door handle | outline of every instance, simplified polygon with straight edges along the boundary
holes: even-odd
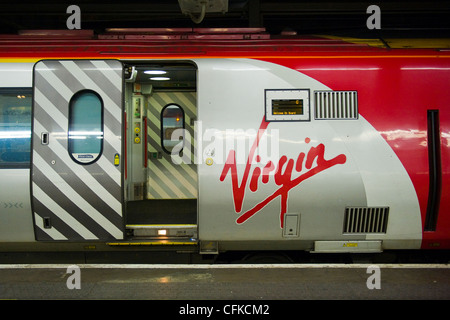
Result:
[[[47,132],[42,132],[41,135],[41,144],[44,145],[48,145],[49,143],[49,133]]]
[[[144,168],[147,168],[148,164],[148,149],[147,142],[148,144],[147,137],[148,133],[147,128],[147,117],[143,117],[144,133]]]

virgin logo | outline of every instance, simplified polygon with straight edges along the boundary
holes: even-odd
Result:
[[[220,181],[224,181],[229,173],[231,179],[234,205],[236,213],[241,213],[245,195],[248,189],[252,192],[257,192],[260,183],[267,184],[272,176],[276,185],[279,186],[273,193],[247,211],[243,212],[236,221],[238,224],[242,224],[264,208],[268,204],[279,197],[281,198],[280,222],[280,227],[283,228],[284,216],[287,211],[287,204],[289,191],[297,186],[304,181],[329,168],[346,162],[346,155],[340,154],[333,158],[328,160],[325,159],[325,145],[322,143],[316,146],[311,146],[308,152],[300,152],[296,160],[288,157],[284,155],[280,157],[276,166],[272,161],[268,161],[263,168],[256,166],[250,174],[254,160],[258,165],[262,159],[257,154],[255,158],[255,153],[258,148],[261,138],[270,123],[265,121],[263,117],[256,139],[253,143],[249,153],[242,178],[238,176],[235,150],[230,151],[220,177]],[[307,146],[311,141],[309,137],[305,137],[305,142]]]

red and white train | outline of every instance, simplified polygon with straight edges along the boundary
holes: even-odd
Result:
[[[412,40],[399,45],[394,41],[371,41],[322,37],[272,37],[259,29],[210,29],[140,30],[112,29],[98,36],[88,31],[36,31],[0,36],[0,251],[180,250],[211,254],[231,250],[303,250],[315,252],[379,252],[392,249],[450,249],[450,44],[445,39],[436,45]]]

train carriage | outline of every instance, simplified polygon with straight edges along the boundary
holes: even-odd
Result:
[[[323,37],[271,37],[259,29],[219,30],[143,30],[110,30],[98,35],[84,31],[36,32],[0,37],[0,251],[181,250],[210,254],[233,250],[304,250],[314,252],[378,252],[391,249],[450,249],[449,146],[450,55],[448,40],[438,43],[408,42],[408,49],[391,41],[372,41]]]

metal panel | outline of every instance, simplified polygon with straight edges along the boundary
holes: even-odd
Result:
[[[255,241],[260,240],[293,242],[297,240],[324,239],[342,239],[342,221],[346,204],[367,205],[365,189],[345,140],[336,138],[336,133],[329,125],[334,121],[315,121],[311,111],[311,121],[299,122],[264,122],[264,90],[270,88],[294,89],[299,88],[308,88],[313,92],[317,90],[326,90],[325,86],[299,72],[262,61],[242,59],[200,59],[195,61],[198,67],[198,119],[203,125],[198,135],[202,158],[198,165],[199,181],[199,239],[214,241]],[[315,170],[305,162],[309,152],[323,146],[325,159],[337,159],[346,154],[346,164],[336,164],[316,175],[311,170]],[[294,164],[290,179],[304,182],[291,187],[285,197],[280,195],[284,187],[275,178],[276,169],[268,173],[263,183],[264,168],[269,167],[269,161],[276,167],[282,165],[284,170],[289,162]],[[301,213],[297,237],[286,237],[283,230],[286,214]],[[361,126],[357,121],[346,122],[346,128],[360,134]],[[234,153],[236,160],[233,168],[227,160]],[[303,165],[296,169],[296,163]],[[252,180],[258,183],[251,186]]]
[[[332,120],[354,120],[358,119],[358,106],[357,91],[314,91],[315,101],[315,119],[319,120],[323,119]]]
[[[0,190],[0,242],[30,242],[34,240],[33,225],[30,216],[31,209],[29,189],[29,169],[1,169]]]
[[[34,215],[36,240],[99,240],[122,239],[124,234],[124,225],[122,213],[122,191],[121,162],[122,146],[121,142],[122,130],[122,95],[123,87],[122,64],[115,60],[45,60],[37,63],[34,68],[33,140],[32,167],[32,206]],[[101,154],[95,162],[86,164],[74,161],[68,153],[69,106],[72,96],[82,90],[91,90],[99,95],[103,103],[103,142]],[[42,133],[49,133],[44,144],[41,140]],[[115,160],[119,156],[119,165]]]
[[[283,237],[288,238],[294,237],[298,237],[299,235],[299,231],[298,233],[299,227],[300,214],[286,214],[284,218],[285,218],[283,230]]]
[[[343,233],[386,233],[388,221],[389,211],[389,207],[347,207],[345,213],[344,224],[344,228]]]
[[[422,236],[420,210],[415,189],[404,167],[392,149],[380,133],[361,115],[354,121],[323,121],[312,118],[310,122],[262,122],[264,115],[264,90],[268,88],[310,88],[311,92],[333,90],[300,72],[262,61],[242,59],[197,59],[196,63],[198,68],[198,119],[203,125],[199,133],[198,146],[202,152],[198,167],[199,187],[198,215],[200,240],[221,241],[257,241],[263,238],[265,242],[281,240],[294,243],[297,239],[283,238],[282,224],[283,213],[301,212],[298,240],[380,240],[384,243],[399,234],[405,239],[417,240]],[[270,159],[275,166],[300,161],[320,145],[324,147],[325,160],[333,159],[344,153],[347,162],[332,167],[308,178],[289,190],[287,197],[280,196],[280,186],[271,175],[263,184],[262,173]],[[344,209],[348,207],[390,206],[389,226],[384,234],[343,234]],[[257,150],[261,150],[261,158],[250,157],[250,149],[257,139],[258,130],[263,124],[265,128]],[[305,162],[298,171],[295,164],[290,179],[297,179],[310,171]],[[235,151],[237,166],[224,165],[231,151]],[[278,154],[272,151],[271,140],[278,133]],[[253,176],[259,177],[257,188],[250,186]],[[217,143],[207,135],[213,132],[217,134]],[[264,144],[270,147],[271,152],[258,148]],[[249,157],[254,160],[247,168],[246,161]],[[407,244],[411,247],[417,247],[417,242]],[[280,162],[283,158],[288,161]]]
[[[348,252],[369,253],[373,253],[382,252],[382,241],[363,241],[358,240],[354,241],[314,241],[314,250],[310,252],[319,253],[339,253]]]

